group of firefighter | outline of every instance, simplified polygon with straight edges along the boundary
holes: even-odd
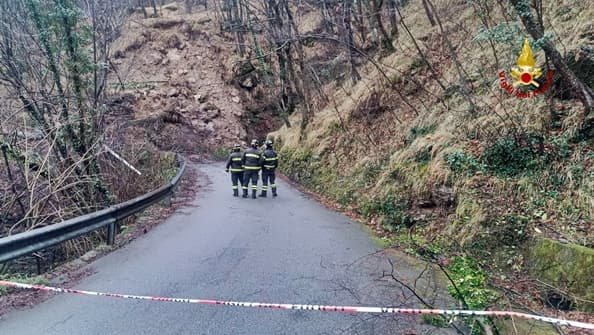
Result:
[[[243,198],[248,198],[249,184],[251,180],[252,198],[257,199],[258,182],[260,170],[262,177],[262,187],[260,197],[267,197],[268,186],[270,185],[273,197],[277,197],[277,188],[275,182],[275,171],[278,166],[278,158],[277,153],[272,149],[273,143],[270,139],[265,141],[265,149],[262,151],[258,149],[258,142],[255,138],[251,143],[250,147],[242,153],[240,144],[235,144],[226,164],[226,173],[231,172],[231,177],[233,188],[233,196],[239,197],[239,187],[241,186],[243,190]]]

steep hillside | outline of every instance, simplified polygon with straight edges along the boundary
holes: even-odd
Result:
[[[362,79],[354,83],[343,71],[333,73],[335,80],[323,86],[328,98],[303,131],[298,126],[286,127],[268,135],[275,138],[282,158],[281,169],[287,176],[362,216],[365,222],[396,244],[425,255],[430,254],[448,259],[463,252],[475,259],[492,275],[491,283],[511,289],[518,279],[537,291],[542,290],[543,303],[555,292],[562,292],[580,309],[592,310],[594,298],[591,279],[594,275],[594,180],[593,176],[594,146],[591,138],[582,131],[583,107],[557,75],[545,94],[527,99],[508,94],[501,88],[499,73],[503,70],[511,84],[510,68],[515,66],[525,38],[529,37],[514,10],[501,1],[445,1],[433,1],[437,23],[432,26],[420,1],[408,2],[401,9],[400,31],[394,42],[395,51],[367,59],[359,69]],[[587,1],[562,0],[543,3],[545,34],[563,54],[566,62],[584,82],[594,87],[594,10]],[[543,67],[542,86],[546,80],[547,61],[541,48],[542,42],[530,39],[537,65]],[[317,12],[309,11],[302,21],[316,22]],[[302,113],[289,118],[293,125],[300,124]]]
[[[243,113],[242,99],[238,90],[223,79],[227,70],[225,62],[233,58],[233,45],[222,39],[216,32],[212,11],[197,11],[193,14],[187,14],[174,3],[161,8],[162,17],[142,19],[140,14],[136,14],[128,22],[114,47],[114,70],[111,80],[113,90],[130,96],[134,113],[133,124],[149,130],[150,140],[162,149],[212,153],[223,148],[228,148],[238,141],[245,140],[246,132],[240,121]]]

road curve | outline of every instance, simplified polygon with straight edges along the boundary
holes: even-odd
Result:
[[[342,215],[330,211],[283,182],[279,182],[279,198],[253,199],[232,198],[230,183],[220,164],[196,165],[212,181],[206,189],[202,189],[192,206],[185,208],[145,235],[89,265],[94,273],[81,281],[75,288],[89,290],[142,295],[279,303],[384,306],[414,306],[402,300],[402,292],[390,281],[381,278],[383,270],[390,271],[390,266],[381,257],[369,256],[377,251],[377,247],[360,226]],[[22,335],[82,334],[310,334],[446,334],[446,330],[423,325],[419,316],[381,316],[310,311],[277,310],[168,303],[73,295],[57,295],[30,309],[9,313],[0,320],[0,334]]]

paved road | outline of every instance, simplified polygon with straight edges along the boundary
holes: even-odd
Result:
[[[374,253],[377,247],[359,225],[342,216],[329,210],[283,183],[279,182],[279,198],[253,199],[232,198],[229,182],[220,165],[201,165],[196,166],[210,177],[211,185],[202,191],[194,202],[196,206],[185,209],[134,242],[92,263],[93,274],[81,281],[75,288],[133,294],[265,302],[341,305],[369,305],[400,306],[402,292],[387,281],[379,280],[382,270],[389,270],[388,264],[380,258],[364,256]],[[420,318],[415,316],[380,317],[371,315],[193,305],[116,299],[103,297],[57,295],[32,309],[10,313],[0,321],[0,334],[20,335],[81,334],[338,334],[443,334],[444,330],[431,329],[421,324]]]

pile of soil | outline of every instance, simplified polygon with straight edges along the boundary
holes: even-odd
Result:
[[[129,20],[120,37],[115,43],[112,63],[115,71],[110,78],[111,88],[115,94],[131,97],[133,116],[129,124],[143,129],[149,133],[151,141],[161,149],[190,152],[213,152],[220,148],[230,148],[234,143],[247,141],[247,134],[241,120],[244,113],[242,92],[224,79],[228,71],[224,64],[233,57],[234,45],[216,33],[216,24],[211,12],[199,12],[191,15],[169,10],[162,12],[163,17],[143,19],[140,15]]]

